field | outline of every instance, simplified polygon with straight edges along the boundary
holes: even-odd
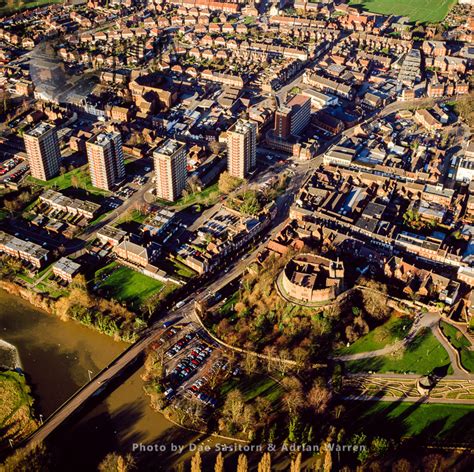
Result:
[[[414,373],[422,375],[426,375],[435,370],[445,374],[452,372],[449,357],[445,350],[430,331],[426,331],[417,335],[410,345],[408,345],[403,352],[398,352],[385,356],[381,356],[354,361],[350,361],[346,363],[346,367],[353,372],[365,372],[372,371],[382,373],[392,372],[399,373]]]
[[[155,295],[161,291],[166,284],[137,272],[127,267],[120,266],[115,262],[96,272],[96,279],[100,284],[100,288],[105,290],[107,295],[116,299],[116,300],[126,302],[138,308],[142,304],[149,298]],[[100,283],[100,279],[106,273],[111,274]]]
[[[27,9],[36,8],[34,7],[44,6],[55,3],[60,3],[60,0],[47,0],[25,1],[12,0],[8,1],[0,1],[0,16],[14,13],[15,12]]]
[[[455,327],[443,321],[441,323],[441,328],[443,332],[453,346],[455,348],[459,351],[462,365],[466,369],[471,372],[474,372],[474,352],[469,349],[471,345],[468,339]]]
[[[350,0],[350,6],[359,6],[366,11],[388,15],[407,16],[413,22],[435,23],[440,22],[445,18],[451,7],[455,4],[455,0],[365,0]]]
[[[51,188],[59,190],[63,190],[71,188],[76,184],[77,188],[82,189],[94,195],[100,195],[98,196],[108,195],[107,191],[93,187],[90,178],[87,166],[83,166],[49,180],[46,182],[38,180],[30,176],[28,178],[28,182],[47,188]]]
[[[374,351],[382,348],[404,338],[408,332],[413,322],[409,317],[396,317],[394,316],[382,325],[374,329],[367,334],[356,341],[348,347],[343,348],[338,351],[337,354],[353,354]]]
[[[390,436],[394,438],[407,437],[417,437],[420,441],[465,444],[474,444],[474,406],[462,405],[434,404],[423,404],[403,402],[348,402],[346,414],[348,421],[348,428],[354,431],[363,431],[367,434]]]
[[[5,437],[20,438],[24,437],[35,430],[37,426],[36,422],[32,417],[32,408],[33,400],[30,394],[30,389],[26,382],[25,377],[17,372],[10,371],[0,372],[0,426],[1,430],[0,443],[1,445]]]

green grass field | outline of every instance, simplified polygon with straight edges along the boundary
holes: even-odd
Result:
[[[275,407],[283,394],[283,389],[276,381],[269,377],[258,375],[254,375],[250,377],[246,376],[242,378],[232,378],[224,383],[221,387],[220,392],[223,397],[232,390],[239,389],[243,395],[245,402],[253,402],[258,396],[262,396],[268,399]]]
[[[178,207],[183,208],[196,204],[202,204],[206,206],[211,206],[215,204],[218,200],[221,194],[220,194],[217,183],[216,183],[204,189],[203,191],[188,195],[189,196],[179,198],[176,202],[171,202],[159,199],[156,201],[159,203],[166,206],[174,206]]]
[[[455,4],[456,0],[365,0],[350,0],[350,6],[360,6],[364,10],[375,13],[390,15],[405,16],[409,17],[412,22],[437,23],[442,21],[448,13],[451,7]]]
[[[100,289],[105,289],[108,296],[115,298],[116,300],[125,302],[137,307],[141,305],[149,298],[155,295],[162,290],[165,284],[159,281],[135,271],[130,268],[121,266],[114,262],[96,272],[96,279],[100,285]],[[111,275],[103,281],[98,280],[99,276],[113,271]]]
[[[83,166],[44,182],[36,179],[30,176],[28,178],[28,182],[47,188],[53,188],[59,190],[64,190],[72,187],[75,180],[77,181],[77,187],[82,189],[94,195],[104,196],[110,194],[107,191],[93,187],[90,178],[87,166]]]
[[[409,317],[396,317],[394,316],[382,325],[374,329],[367,334],[356,341],[348,347],[343,348],[337,351],[337,354],[351,354],[374,351],[382,348],[404,338],[410,329],[413,322]]]
[[[382,373],[390,372],[403,373],[414,373],[422,375],[426,375],[436,369],[440,369],[440,372],[451,373],[452,371],[448,354],[430,331],[426,331],[417,335],[410,345],[407,346],[403,352],[394,353],[386,356],[381,356],[354,361],[350,361],[345,364],[348,370],[354,372],[363,372],[372,371]]]
[[[60,3],[60,0],[47,0],[25,1],[21,1],[16,0],[12,1],[0,1],[0,16],[12,14],[19,11],[38,7],[56,3]]]
[[[423,404],[403,402],[346,402],[347,409],[345,414],[347,419],[347,428],[354,432],[363,431],[368,434],[397,438],[406,437],[414,437],[429,442],[443,442],[446,446],[451,443],[464,444],[474,444],[474,406],[466,405],[432,404]]]
[[[459,350],[461,361],[463,367],[471,372],[474,372],[474,351],[469,350],[471,344],[467,338],[455,327],[443,321],[441,321],[440,325],[443,332],[455,349]]]

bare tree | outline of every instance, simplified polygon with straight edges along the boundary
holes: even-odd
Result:
[[[201,472],[202,461],[201,456],[199,451],[197,451],[193,457],[191,461],[191,472]]]
[[[214,472],[224,472],[224,460],[222,452],[219,452],[216,458],[214,469]]]

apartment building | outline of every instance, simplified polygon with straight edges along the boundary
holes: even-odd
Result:
[[[108,190],[112,188],[125,177],[125,171],[121,135],[117,132],[108,132],[102,131],[94,136],[86,142],[86,148],[92,185],[97,188]]]
[[[187,162],[186,145],[173,139],[167,139],[163,144],[156,148],[153,154],[154,160],[154,165],[156,181],[156,193],[158,198],[169,201],[175,201],[180,197],[186,185],[187,173]]]
[[[244,120],[239,120],[227,130],[228,170],[230,175],[243,179],[256,166],[256,132],[257,128],[255,123]]]
[[[30,130],[24,133],[24,141],[27,155],[32,177],[44,181],[51,179],[59,174],[60,160],[60,150],[56,128],[52,125],[43,121]]]
[[[80,271],[81,265],[78,263],[66,257],[61,257],[58,261],[53,264],[53,274],[58,277],[67,282],[70,283],[72,282],[74,276]]]

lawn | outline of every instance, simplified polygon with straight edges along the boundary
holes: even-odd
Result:
[[[239,292],[237,291],[229,297],[225,303],[223,303],[219,310],[221,317],[229,316],[229,315],[233,314],[233,309],[235,305],[239,300]]]
[[[400,351],[384,356],[380,356],[354,361],[349,361],[345,364],[348,370],[354,372],[363,372],[372,371],[382,373],[392,372],[401,373],[412,373],[425,375],[435,370],[441,374],[451,373],[452,369],[448,355],[445,350],[430,331],[426,331],[417,335],[410,345],[407,346],[404,351]]]
[[[457,349],[460,355],[461,362],[464,368],[471,372],[474,372],[474,351],[470,350],[471,343],[469,341],[457,328],[443,321],[441,321],[440,325],[443,332],[455,349]]]
[[[89,222],[88,226],[90,227],[95,225],[101,222],[102,221],[112,213],[112,210],[101,214],[93,220]]]
[[[56,3],[60,3],[60,0],[43,0],[29,1],[23,2],[16,0],[12,2],[6,1],[0,1],[0,16],[14,13],[19,11],[47,5]]]
[[[441,441],[445,446],[451,443],[474,444],[474,406],[466,405],[432,404],[423,404],[403,402],[346,402],[347,409],[345,415],[347,419],[347,427],[352,432],[359,432],[363,431],[368,435],[390,436],[397,439],[403,437],[416,437],[425,442]]]
[[[141,305],[149,298],[160,292],[166,284],[135,271],[130,268],[122,266],[115,262],[112,263],[96,272],[96,280],[106,273],[111,273],[108,277],[100,283],[100,288],[105,290],[109,296],[137,307]]]
[[[217,182],[202,191],[190,195],[186,197],[183,197],[175,203],[179,206],[189,206],[198,203],[202,203],[208,206],[215,204],[220,196]]]
[[[53,178],[47,181],[41,181],[30,176],[27,178],[29,182],[46,188],[53,188],[59,190],[67,189],[73,187],[73,183],[75,183],[77,187],[82,189],[94,195],[104,196],[110,193],[107,191],[93,187],[90,178],[87,165],[86,165],[59,176]]]
[[[366,335],[362,337],[349,346],[341,349],[337,351],[337,354],[353,354],[374,351],[382,348],[404,338],[410,329],[414,321],[407,316],[399,317],[394,316],[387,321],[387,322],[371,331]]]
[[[184,278],[188,279],[193,277],[197,275],[195,271],[176,259],[170,259],[172,258],[165,260],[170,263],[171,273],[176,274]]]
[[[134,222],[139,224],[143,224],[146,219],[148,215],[138,209],[131,209],[119,219],[118,224],[123,224],[129,222]]]
[[[195,204],[203,204],[206,206],[211,206],[215,204],[218,200],[221,195],[218,188],[218,182],[201,191],[189,195],[185,197],[181,197],[174,205],[181,207],[186,207]]]
[[[246,402],[251,402],[260,395],[266,398],[275,406],[283,393],[283,389],[276,381],[269,377],[258,375],[254,375],[250,377],[244,376],[241,378],[236,378],[234,377],[226,381],[221,387],[220,391],[222,398],[231,391],[238,388],[242,394]]]
[[[388,15],[407,16],[413,22],[435,23],[440,22],[445,18],[451,7],[457,2],[454,0],[367,0],[350,0],[349,4],[354,7],[359,6],[364,10],[371,12]]]

